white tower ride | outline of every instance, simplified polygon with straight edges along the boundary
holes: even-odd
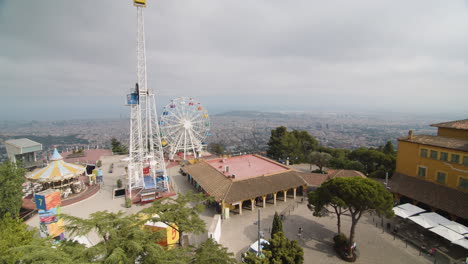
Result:
[[[144,23],[143,8],[146,7],[146,0],[134,0],[137,11],[137,82],[133,91],[127,97],[127,104],[131,107],[129,160],[128,169],[128,187],[131,199],[132,195],[132,190],[141,188],[145,189],[154,188],[164,191],[169,190],[169,182],[166,171],[161,141],[159,125],[157,121],[157,116],[154,91],[147,87],[147,83]]]

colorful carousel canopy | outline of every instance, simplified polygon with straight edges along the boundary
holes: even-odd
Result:
[[[63,157],[59,153],[55,147],[53,154],[50,159],[51,160],[50,164],[46,167],[35,170],[26,176],[28,180],[40,182],[54,182],[69,179],[77,176],[81,174],[85,171],[85,167],[78,165],[67,163],[63,161]]]

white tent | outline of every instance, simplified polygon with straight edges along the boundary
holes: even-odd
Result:
[[[465,248],[468,249],[468,239],[464,238],[462,239],[461,239],[451,242],[454,244],[456,244]]]
[[[396,215],[402,218],[409,218],[407,217],[411,216],[411,214],[405,210],[401,208],[397,207],[394,207],[393,210],[395,214]]]
[[[444,238],[452,242],[462,239],[464,239],[465,238],[461,235],[443,226],[440,225],[433,228],[429,229],[430,231],[435,233]]]
[[[468,234],[468,227],[465,226],[456,222],[451,221],[448,223],[446,223],[440,224],[458,233],[459,234]]]
[[[441,224],[452,222],[436,213],[432,212],[428,213],[425,213],[415,216],[407,218],[425,228],[430,228],[435,227]]]
[[[396,207],[398,207],[406,211],[412,215],[418,214],[427,211],[419,207],[409,203],[405,203],[407,204],[403,204]]]
[[[257,241],[250,245],[249,250],[250,251],[256,253],[258,252],[258,239]],[[261,245],[260,243],[261,251],[264,247],[264,245],[269,245],[269,242],[263,239],[260,239],[260,240]]]
[[[408,203],[406,204],[400,205],[393,208],[395,214],[400,217],[403,218],[407,218],[413,215],[415,215],[425,211],[424,209],[418,207]]]

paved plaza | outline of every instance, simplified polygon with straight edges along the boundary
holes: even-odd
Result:
[[[317,218],[313,216],[306,205],[306,199],[301,204],[301,196],[294,201],[290,199],[286,202],[278,201],[277,206],[268,203],[266,208],[261,210],[261,229],[264,233],[266,238],[270,238],[269,233],[275,211],[286,216],[283,225],[286,236],[291,239],[299,239],[299,243],[304,249],[305,263],[346,263],[338,258],[332,248],[332,238],[336,231],[336,217],[330,217]],[[419,251],[409,246],[405,248],[405,243],[387,233],[382,233],[382,228],[376,228],[371,217],[363,216],[357,227],[356,236],[357,246],[361,255],[356,263],[432,263],[432,261],[423,256],[419,256]],[[112,191],[116,186],[117,179],[125,179],[125,163],[119,161],[123,156],[102,157],[104,178],[105,182],[100,192],[85,200],[62,208],[63,213],[86,218],[93,212],[106,210],[114,212],[121,210],[131,214],[151,205],[135,205],[130,208],[124,208],[124,198],[112,199]],[[244,209],[242,215],[232,214],[230,218],[222,222],[221,244],[229,249],[240,260],[241,254],[247,250],[250,244],[257,240],[257,212]],[[176,191],[184,193],[190,190],[195,191],[188,181],[186,177],[179,174],[179,165],[168,169],[169,174],[175,184]],[[209,227],[215,213],[213,209],[209,208],[200,216]],[[190,244],[197,244],[207,239],[207,233],[199,235],[190,235],[189,240]],[[349,233],[350,219],[345,217],[342,221],[342,228],[345,233]],[[28,225],[38,227],[39,223],[37,215],[27,221]],[[98,242],[98,237],[94,234],[90,234],[89,238],[93,244]],[[299,227],[303,228],[302,238],[296,237]],[[114,163],[114,169],[112,173],[107,173],[110,163]]]

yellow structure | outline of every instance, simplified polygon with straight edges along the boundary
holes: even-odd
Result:
[[[430,125],[438,128],[437,136],[425,135],[415,135],[410,130],[407,137],[398,138],[398,151],[396,167],[396,171],[389,184],[390,190],[395,193],[397,198],[404,196],[412,199],[414,203],[422,203],[428,206],[433,211],[441,210],[448,213],[454,218],[460,217],[468,219],[468,177],[468,119]]]
[[[418,135],[414,135],[410,130],[409,137],[398,138],[398,151],[396,172],[422,179],[463,191],[468,192],[468,120],[465,120],[466,126],[456,126],[450,123],[460,124],[460,121],[431,125],[438,128],[438,136]]]
[[[146,7],[146,0],[134,0],[134,4],[135,6],[139,6]]]

